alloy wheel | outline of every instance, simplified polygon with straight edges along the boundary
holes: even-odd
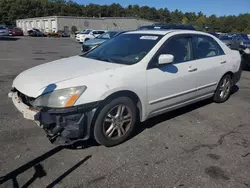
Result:
[[[121,104],[114,107],[109,111],[104,119],[103,124],[103,129],[105,136],[109,138],[110,139],[118,139],[125,135],[131,126],[132,122],[132,113],[129,107],[123,104]]]
[[[230,93],[231,83],[230,79],[229,77],[225,77],[223,81],[220,86],[220,98],[223,99],[227,98]]]

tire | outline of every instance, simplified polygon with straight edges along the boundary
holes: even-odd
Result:
[[[215,92],[213,99],[214,102],[218,103],[222,103],[228,100],[230,96],[231,92],[232,84],[232,79],[230,75],[228,74],[226,74],[220,81]],[[223,93],[224,91],[224,95]]]
[[[120,97],[113,100],[102,108],[99,112],[99,113],[94,124],[93,135],[94,133],[94,138],[98,143],[107,147],[111,147],[122,143],[128,139],[131,135],[135,126],[136,118],[136,109],[135,105],[131,99],[127,97]],[[120,109],[121,115],[118,116],[118,109]]]

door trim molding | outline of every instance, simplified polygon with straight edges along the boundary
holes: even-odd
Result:
[[[194,92],[198,91],[197,90],[197,88],[193,89],[182,92],[176,94],[161,98],[154,100],[149,102],[150,105],[154,104],[167,100],[178,97],[184,95]]]
[[[214,82],[212,83],[198,87],[197,90],[197,91],[211,87],[217,85],[217,82]]]
[[[148,115],[148,118],[150,118],[163,113],[174,110],[175,109],[177,109],[183,106],[183,107],[189,104],[191,104],[205,99],[208,98],[212,97],[215,94],[213,93],[207,93],[207,94],[193,98],[189,100],[180,102],[181,103],[176,103],[172,105],[167,107],[161,108],[152,112]]]
[[[151,105],[161,102],[162,102],[166,100],[172,99],[178,97],[188,94],[204,89],[217,85],[217,82],[213,82],[215,83],[206,84],[208,85],[201,86],[197,88],[189,90],[182,92],[176,94],[161,98],[151,101],[148,103]]]

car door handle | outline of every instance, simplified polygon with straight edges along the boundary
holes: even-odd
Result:
[[[226,61],[221,61],[220,64],[224,64],[228,62]]]
[[[190,68],[189,67],[188,72],[194,72],[198,70],[197,68]]]

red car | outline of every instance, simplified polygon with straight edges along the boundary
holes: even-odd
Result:
[[[13,37],[14,36],[23,36],[24,35],[22,29],[20,28],[14,27],[16,28],[13,28],[11,33]]]

